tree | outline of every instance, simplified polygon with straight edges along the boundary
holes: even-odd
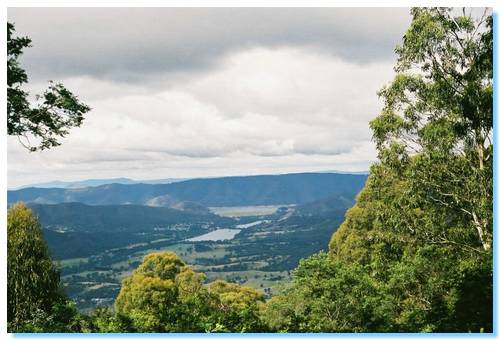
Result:
[[[387,317],[381,301],[385,298],[381,291],[377,289],[376,281],[366,273],[360,265],[351,265],[337,261],[331,261],[326,253],[321,252],[301,261],[293,273],[293,281],[291,286],[285,289],[283,293],[270,299],[267,304],[265,315],[270,327],[274,330],[290,332],[361,332],[369,330],[378,332],[387,331]]]
[[[147,255],[141,265],[136,269],[132,275],[123,281],[121,290],[115,302],[116,316],[111,316],[101,312],[95,321],[101,331],[109,331],[110,327],[102,326],[108,323],[114,326],[110,329],[115,330],[120,325],[132,325],[123,331],[134,330],[140,332],[229,332],[260,331],[265,327],[260,319],[260,305],[263,301],[262,294],[253,289],[221,281],[216,281],[204,288],[205,275],[194,271],[188,266],[173,252],[161,252]],[[125,320],[130,320],[128,324]]]
[[[120,333],[133,332],[134,330],[131,324],[131,320],[121,314],[117,314],[113,313],[110,309],[102,308],[97,308],[92,311],[90,318],[91,318],[91,324],[90,331],[100,333]]]
[[[31,40],[27,37],[14,37],[15,29],[13,23],[7,23],[7,134],[17,136],[21,144],[29,150],[34,151],[46,149],[60,145],[58,138],[62,138],[68,134],[70,128],[80,126],[84,119],[84,115],[91,109],[79,100],[76,96],[61,84],[51,82],[48,88],[43,94],[35,96],[36,101],[33,106],[28,99],[29,93],[22,89],[22,85],[28,82],[27,72],[21,68],[18,59],[22,54],[24,49],[31,46]],[[37,145],[33,145],[33,139],[37,141]]]
[[[118,313],[127,316],[132,322],[134,327],[140,332],[172,332],[178,330],[178,322],[182,318],[181,305],[178,288],[175,281],[177,276],[186,265],[173,252],[166,252],[164,253],[153,253],[145,256],[143,263],[136,269],[132,275],[123,281],[121,290],[115,302],[115,308]]]
[[[50,257],[48,248],[42,234],[40,223],[29,208],[21,203],[13,205],[8,211],[7,220],[7,262],[8,324],[9,332],[40,331],[51,331],[60,330],[70,324],[69,319],[76,315],[76,310],[68,302],[61,289],[58,270],[54,265]],[[61,318],[66,318],[67,325],[62,325]]]
[[[211,307],[212,311],[208,323],[208,331],[227,332],[261,332],[267,329],[266,325],[261,319],[261,313],[264,306],[264,299],[262,293],[252,288],[233,283],[229,283],[222,280],[216,280],[209,285],[208,289],[211,299]]]
[[[469,332],[492,331],[492,164],[493,146],[491,142],[492,120],[492,18],[487,10],[480,16],[443,8],[416,8],[411,11],[413,20],[397,50],[396,78],[379,93],[385,104],[382,113],[370,123],[377,147],[379,162],[371,167],[369,177],[355,204],[346,214],[345,219],[330,241],[328,257],[320,254],[303,261],[295,272],[291,287],[268,303],[266,315],[270,325],[274,330],[316,331]]]
[[[427,197],[429,203],[441,206],[456,215],[462,215],[474,232],[484,251],[490,251],[492,239],[492,177],[493,145],[491,141],[493,121],[492,15],[487,8],[479,18],[464,10],[457,15],[451,9],[441,8],[414,8],[412,12],[413,20],[403,39],[403,44],[396,49],[398,60],[395,68],[397,75],[391,84],[379,92],[385,103],[382,114],[371,123],[381,162],[390,163],[392,158],[394,166],[401,169],[412,155],[413,176],[408,176],[410,188]],[[455,242],[442,229],[430,236],[434,242]]]
[[[332,238],[330,250],[332,260],[360,263],[371,276],[379,279],[379,285],[389,298],[385,303],[393,316],[392,329],[407,331],[476,331],[492,329],[492,165],[493,146],[491,142],[492,122],[492,18],[487,9],[480,17],[464,10],[460,13],[444,8],[414,8],[412,12],[413,19],[401,46],[397,47],[398,60],[395,69],[397,73],[394,81],[379,92],[385,104],[382,112],[371,124],[379,155],[380,162],[371,168],[370,177],[354,208],[349,211],[343,224]]]
[[[460,331],[465,332],[469,331],[492,330],[492,257],[477,249],[482,249],[467,223],[436,205],[422,206],[425,200],[409,188],[409,184],[386,165],[379,164],[372,167],[370,176],[365,187],[359,195],[355,206],[348,211],[344,222],[333,236],[330,243],[330,260],[346,267],[359,265],[362,272],[374,280],[378,295],[383,297],[378,305],[387,317],[384,329],[399,332]],[[435,229],[447,230],[450,237],[454,235],[457,243],[432,242],[428,238]],[[369,299],[368,295],[360,298],[360,302]],[[369,327],[363,331],[375,331]]]

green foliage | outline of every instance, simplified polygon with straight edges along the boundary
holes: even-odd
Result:
[[[285,289],[282,294],[271,299],[267,304],[265,314],[266,319],[273,330],[292,332],[359,332],[368,329],[375,331],[385,331],[387,317],[382,303],[383,295],[378,289],[376,281],[364,272],[360,265],[345,265],[337,261],[331,261],[326,253],[321,252],[301,261],[294,273],[294,278],[291,286]]]
[[[37,320],[44,320],[49,315],[54,304],[62,299],[59,283],[59,275],[50,258],[47,246],[43,238],[40,225],[37,219],[27,207],[20,203],[13,206],[8,210],[7,225],[8,252],[7,263],[8,289],[8,319],[10,331],[16,331],[28,323],[38,324]]]
[[[91,331],[101,333],[125,333],[133,331],[132,325],[130,320],[122,315],[113,313],[111,310],[104,308],[96,308],[92,313],[90,317],[92,321]]]
[[[398,73],[393,82],[379,92],[385,103],[382,114],[371,123],[381,162],[402,173],[410,156],[414,157],[404,175],[408,180],[409,189],[422,199],[417,203],[429,206],[440,206],[464,220],[473,231],[485,251],[491,249],[492,233],[492,169],[493,147],[491,142],[493,114],[492,49],[492,18],[487,9],[480,18],[475,18],[464,11],[459,15],[454,15],[449,8],[416,8],[412,10],[413,20],[403,40],[403,44],[396,49],[398,60],[395,69]]]
[[[348,211],[345,221],[333,236],[330,245],[330,258],[347,266],[355,263],[363,266],[363,271],[377,280],[377,284],[384,297],[385,313],[391,316],[387,329],[398,331],[478,331],[482,327],[491,331],[492,323],[492,297],[491,292],[492,280],[491,251],[485,251],[466,218],[445,207],[428,202],[428,198],[412,187],[414,178],[408,175],[415,171],[413,158],[407,166],[407,171],[402,176],[394,174],[390,167],[381,164],[374,166],[366,186],[360,194],[355,207]],[[471,301],[483,301],[479,305]]]
[[[59,272],[52,262],[47,246],[42,234],[39,221],[25,205],[19,203],[14,205],[8,210],[7,223],[7,268],[8,328],[9,332],[53,332],[80,331],[84,330],[86,321],[77,311],[73,303],[69,302],[62,291],[59,280]]]
[[[206,330],[212,332],[258,332],[265,331],[266,327],[260,318],[261,310],[263,306],[264,299],[261,293],[252,288],[226,282],[221,280],[218,280],[211,283],[207,288],[211,298],[211,306],[212,312],[209,318]]]
[[[257,331],[265,328],[260,320],[259,308],[263,300],[262,294],[253,289],[221,281],[212,282],[206,289],[203,285],[205,274],[197,273],[183,263],[181,259],[173,252],[152,253],[144,257],[143,263],[136,269],[132,275],[123,281],[122,288],[115,303],[116,315],[98,314],[95,322],[97,330],[106,332],[115,331],[124,325],[127,327],[121,331],[154,332],[232,332]],[[105,320],[111,320],[112,328],[107,328]]]
[[[39,310],[33,313],[31,318],[15,328],[11,328],[12,324],[8,323],[9,332],[22,333],[87,333],[92,331],[91,320],[86,316],[78,312],[73,302],[67,301],[60,301],[55,303],[50,311],[46,312]]]
[[[175,280],[176,275],[179,274],[184,264],[174,253],[168,252],[164,253],[156,253],[150,254],[145,257],[143,262],[132,275],[124,280],[122,284],[122,288],[116,300],[115,305],[117,313],[125,315],[132,321],[134,328],[141,332],[171,332],[177,330],[178,326],[177,323],[181,316],[181,306],[178,289]]]
[[[22,89],[22,85],[28,82],[27,72],[21,68],[18,59],[22,54],[24,49],[31,46],[31,40],[27,37],[14,37],[15,29],[13,23],[7,23],[7,133],[18,137],[20,142],[30,151],[42,150],[60,145],[58,138],[66,136],[69,128],[81,126],[85,114],[90,110],[88,106],[79,101],[78,97],[68,90],[62,84],[51,82],[47,90],[41,95],[36,95],[36,103],[33,107],[28,100],[29,93]],[[30,137],[35,138],[38,142],[38,146],[33,146],[30,141]]]
[[[371,124],[380,162],[372,167],[364,189],[358,195],[356,205],[347,212],[344,222],[331,238],[328,256],[320,254],[303,261],[295,271],[292,285],[267,303],[266,320],[274,330],[285,331],[374,332],[475,332],[492,331],[492,154],[492,20],[487,11],[478,19],[465,12],[459,15],[445,8],[417,8],[412,10],[413,21],[397,51],[398,57],[395,80],[379,92],[385,103],[383,111]]]

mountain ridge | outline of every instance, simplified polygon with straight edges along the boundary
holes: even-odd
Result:
[[[55,188],[28,188],[8,191],[8,203],[19,201],[47,204],[74,202],[79,202],[91,205],[117,205],[130,204],[145,205],[149,202],[156,204],[163,201],[159,197],[167,195],[174,201],[185,202],[195,202],[206,207],[217,206],[237,206],[260,205],[289,204],[302,204],[324,198],[336,194],[341,194],[354,197],[364,185],[367,175],[342,174],[334,173],[294,173],[292,174],[244,176],[233,176],[213,178],[193,179],[167,184],[107,184],[95,187],[69,189]]]
[[[140,180],[142,179],[134,179],[125,177],[107,178],[94,178],[71,181],[65,181],[57,180],[45,182],[21,185],[9,188],[9,190],[17,190],[29,188],[67,188],[65,189],[74,188],[72,189],[79,188],[94,187],[109,184],[167,184],[194,179],[223,178],[232,177],[240,177],[261,176],[259,175],[236,175],[232,176],[214,176],[202,177],[180,178],[148,179]],[[352,171],[330,170],[323,170],[325,171],[300,172],[297,174],[304,173],[332,173],[358,175],[368,175],[369,171]],[[264,176],[296,174],[294,173],[283,173],[281,174],[261,174]]]
[[[58,181],[60,180],[39,183],[35,183],[16,187],[8,190],[17,190],[29,188],[51,188],[74,189],[91,187],[95,187],[103,185],[112,184],[167,184],[190,179],[191,178],[168,178],[164,179],[144,180],[137,180],[124,177],[117,177],[119,178],[96,179],[88,179],[77,181]]]

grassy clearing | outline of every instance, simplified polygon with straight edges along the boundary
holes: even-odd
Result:
[[[212,250],[197,252],[195,249],[195,245],[191,243],[177,243],[179,244],[170,245],[165,247],[160,250],[163,251],[172,251],[176,253],[184,261],[189,264],[195,264],[197,259],[205,258],[216,259],[222,258],[228,253],[226,250],[224,245],[210,245]]]
[[[57,262],[63,267],[71,266],[73,265],[77,265],[80,263],[87,263],[89,258],[83,257],[79,258],[74,258],[70,259],[60,260]]]
[[[249,270],[247,271],[238,271],[214,272],[206,271],[207,279],[209,281],[220,279],[232,282],[239,282],[262,291],[267,288],[270,289],[272,293],[282,285],[283,279],[287,281],[291,278],[287,271],[270,271]]]

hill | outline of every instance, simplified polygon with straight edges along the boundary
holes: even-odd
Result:
[[[167,184],[110,184],[94,187],[69,189],[59,188],[29,188],[8,191],[8,203],[21,201],[45,204],[52,204],[68,202],[79,202],[89,205],[121,205],[125,204],[146,205],[157,205],[164,201],[168,204],[182,202],[194,202],[206,206],[234,206],[257,205],[290,204],[301,204],[325,198],[334,195],[342,195],[348,197],[354,197],[364,185],[367,175],[328,173],[299,173],[293,174],[248,176],[196,179]]]
[[[353,205],[355,201],[353,196],[343,195],[334,195],[326,198],[306,203],[296,207],[293,213],[296,216],[319,216],[328,215],[333,213],[336,214],[339,212],[344,212]]]
[[[64,203],[60,204],[28,204],[39,218],[43,226],[66,231],[95,232],[97,231],[110,232],[123,232],[150,231],[154,228],[160,228],[165,226],[178,224],[205,223],[216,223],[219,225],[223,225],[233,220],[209,213],[195,214],[169,208],[161,207],[153,207],[134,205],[122,205],[92,206],[79,203]]]

